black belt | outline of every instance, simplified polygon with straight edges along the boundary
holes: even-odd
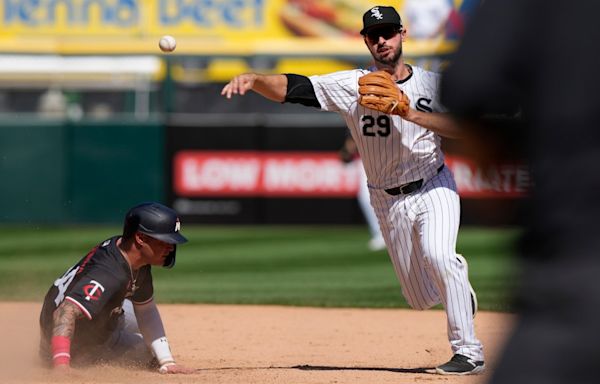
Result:
[[[421,188],[423,183],[423,179],[421,179],[393,188],[385,189],[385,192],[393,196],[403,194],[409,194]],[[437,169],[437,173],[440,173],[444,167],[444,163]]]

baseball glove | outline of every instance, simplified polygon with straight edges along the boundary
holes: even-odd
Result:
[[[408,97],[400,90],[390,74],[384,71],[374,71],[363,76],[358,80],[359,88],[359,102],[362,106],[389,114],[394,114],[402,116],[406,116],[408,112],[410,102]]]

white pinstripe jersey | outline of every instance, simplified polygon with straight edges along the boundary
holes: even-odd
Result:
[[[370,71],[362,69],[355,69],[310,77],[317,98],[321,105],[322,110],[337,112],[343,116],[361,155],[370,187],[385,189],[405,184],[420,179],[428,179],[435,175],[439,166],[443,164],[444,158],[441,149],[441,138],[435,133],[395,115],[389,115],[363,107],[358,104],[358,79]],[[439,74],[412,66],[412,74],[406,79],[398,83],[399,88],[409,97],[412,108],[428,112],[444,112],[438,98]]]

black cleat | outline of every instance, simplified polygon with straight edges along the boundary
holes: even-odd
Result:
[[[484,361],[475,361],[463,355],[459,354],[455,354],[450,361],[444,364],[439,366],[435,369],[436,373],[443,375],[466,375],[479,374],[483,372],[485,368]]]

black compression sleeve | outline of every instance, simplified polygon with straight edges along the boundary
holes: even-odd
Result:
[[[305,76],[294,74],[284,74],[287,78],[287,89],[284,102],[301,104],[306,106],[310,106],[320,108],[321,106],[318,100],[317,100],[313,85],[309,79]]]

